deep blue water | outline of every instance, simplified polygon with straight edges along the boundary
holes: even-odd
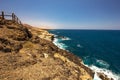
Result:
[[[104,68],[112,71],[118,74],[120,74],[120,30],[49,30],[49,32],[50,32],[57,35],[62,36],[64,36],[70,38],[70,40],[61,40],[60,43],[63,43],[65,47],[66,50],[68,50],[78,56],[82,58],[85,64],[90,65],[94,65],[100,68]]]

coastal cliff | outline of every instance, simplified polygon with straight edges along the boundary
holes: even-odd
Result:
[[[83,64],[82,60],[78,57],[67,51],[60,49],[52,43],[53,37],[54,35],[49,33],[48,31],[38,28],[32,27],[28,25],[24,25],[10,22],[8,23],[6,22],[4,23],[3,24],[1,20],[0,25],[0,80],[93,80],[94,74],[94,72]],[[104,79],[102,80],[106,80],[108,79]]]

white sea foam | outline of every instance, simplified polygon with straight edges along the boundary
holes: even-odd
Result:
[[[53,43],[58,47],[61,49],[65,50],[68,46],[65,44],[60,41],[68,40],[72,40],[68,37],[59,38],[58,35],[54,35],[55,37]],[[57,39],[57,37],[58,37],[58,38]]]
[[[106,75],[110,78],[113,78],[115,80],[120,80],[120,74],[116,74],[111,71],[104,68],[99,68],[93,65],[89,66],[88,67],[94,71],[96,72],[94,73],[101,72],[99,73],[104,73]],[[97,74],[95,74],[94,79],[94,80],[98,80],[100,79],[96,79],[98,78],[97,75]]]
[[[77,44],[77,47],[82,48],[83,46],[79,44]]]
[[[65,38],[61,38],[61,40],[72,40],[70,38],[66,37]]]
[[[100,60],[94,59],[96,60],[95,64],[102,66],[103,68],[96,67],[95,65],[90,65],[92,66],[85,65],[94,71],[95,72],[94,79],[92,80],[100,80],[100,79],[97,74],[97,72],[102,73],[103,73],[109,77],[109,78],[113,78],[115,80],[120,80],[120,74],[116,74],[110,70],[109,70],[105,68],[109,68],[110,65],[106,62],[102,60]],[[83,57],[85,58],[83,59],[88,61],[89,59],[88,60],[89,56],[85,56],[87,57]]]
[[[96,62],[100,65],[104,66],[105,68],[109,68],[110,65],[106,62],[102,60],[96,60]]]
[[[95,71],[94,78],[93,80],[101,80],[98,76],[96,72]]]
[[[60,42],[60,40],[56,38],[55,37],[53,43],[58,47],[61,49],[65,50],[68,46]]]

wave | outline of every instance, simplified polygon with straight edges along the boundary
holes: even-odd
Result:
[[[90,57],[91,56],[87,56],[83,58],[84,63],[87,64],[92,65],[90,64],[95,65],[99,67],[108,69],[110,66],[107,62],[103,60],[97,59],[96,58],[92,56]]]
[[[77,44],[77,47],[82,48],[83,46],[79,44]]]
[[[120,74],[117,74],[113,72],[110,70],[108,70],[104,68],[99,68],[93,65],[89,66],[88,67],[94,71],[95,71],[94,80],[100,80],[98,76],[97,78],[97,72],[102,73],[103,73],[109,77],[109,78],[113,78],[115,80],[120,80],[120,76],[119,78]]]
[[[115,80],[120,80],[120,76],[119,78],[120,74],[117,74],[113,72],[110,70],[109,69],[110,65],[105,61],[96,59],[97,58],[92,58],[92,60],[95,60],[91,62],[90,58],[91,60],[91,57],[87,56],[83,58],[83,60],[86,66],[93,70],[95,72],[94,79],[95,80],[102,80],[98,78],[100,77],[97,76],[97,72],[102,73],[103,73],[109,77],[109,78],[113,78]],[[92,65],[91,66],[91,64],[92,64]]]
[[[64,41],[65,40],[72,40],[70,38],[66,37],[60,39]]]
[[[68,46],[63,43],[61,43],[61,40],[56,38],[55,38],[53,42],[55,45],[61,49],[65,50]]]
[[[54,37],[53,43],[58,47],[61,49],[65,50],[68,46],[65,44],[61,42],[67,40],[72,40],[68,37],[65,37],[64,35],[64,37],[56,35],[54,35],[55,39]],[[67,49],[67,51],[68,51],[68,50]]]
[[[96,60],[96,64],[97,64],[105,68],[109,68],[110,65],[106,62],[102,60]]]

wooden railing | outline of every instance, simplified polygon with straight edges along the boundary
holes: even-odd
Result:
[[[3,10],[1,13],[0,11],[0,16],[2,20],[11,20],[15,23],[22,24],[20,20],[14,13],[8,14],[6,14]],[[8,17],[12,19],[8,19],[5,17]]]

